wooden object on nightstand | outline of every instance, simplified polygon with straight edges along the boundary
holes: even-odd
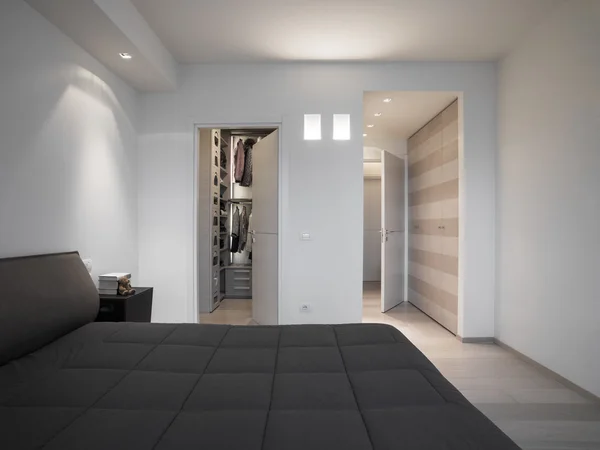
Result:
[[[100,307],[96,322],[151,322],[153,288],[138,287],[134,287],[136,293],[130,296],[110,295],[100,294]]]

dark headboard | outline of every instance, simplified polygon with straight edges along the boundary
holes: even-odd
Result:
[[[97,290],[93,282],[77,252],[0,259],[0,365],[32,352],[68,333],[94,320],[98,312],[99,298]]]

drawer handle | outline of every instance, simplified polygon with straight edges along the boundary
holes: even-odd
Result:
[[[250,273],[250,271],[248,270],[235,270],[232,272],[237,273]]]
[[[234,290],[250,290],[250,288],[248,287],[234,287]]]
[[[234,278],[235,281],[249,281],[252,279],[248,278]]]

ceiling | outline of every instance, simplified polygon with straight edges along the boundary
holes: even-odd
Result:
[[[496,60],[512,49],[529,29],[562,0],[251,0],[130,0],[176,60],[183,63],[344,60],[342,61],[413,61],[436,60],[451,61]]]
[[[383,143],[395,140],[405,140],[411,136],[450,104],[457,98],[457,94],[452,92],[433,92],[378,91],[364,93],[363,110],[363,123],[364,131],[367,135],[364,139],[365,146],[379,146]],[[388,103],[384,102],[384,99],[393,99]],[[380,112],[381,116],[374,116]],[[368,125],[375,125],[370,129]]]

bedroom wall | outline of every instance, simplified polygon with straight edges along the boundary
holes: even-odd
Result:
[[[0,4],[0,154],[0,257],[74,250],[79,250],[81,256],[93,258],[95,279],[99,273],[116,270],[132,271],[135,283],[138,269],[136,151],[136,93],[21,0],[3,0]]]
[[[143,283],[156,286],[154,321],[195,321],[192,311],[193,273],[193,124],[282,122],[283,196],[282,293],[280,313],[280,323],[319,322],[355,322],[361,320],[362,305],[361,292],[363,253],[362,101],[364,90],[435,90],[464,92],[464,152],[462,186],[465,231],[460,233],[470,237],[461,245],[464,277],[470,280],[463,290],[464,323],[459,326],[463,336],[494,336],[494,165],[496,141],[496,79],[494,63],[290,64],[253,65],[189,65],[182,68],[177,92],[145,94],[141,98],[142,121],[139,142],[140,275]],[[333,113],[351,113],[352,140],[344,142],[330,139]],[[304,113],[321,113],[323,117],[323,141],[303,141],[303,117]],[[312,242],[300,242],[299,233],[308,230],[315,236]],[[312,311],[308,314],[299,312],[300,303],[311,301]]]
[[[600,265],[600,240],[597,235],[600,218],[600,55],[597,48],[600,41],[600,3],[594,0],[567,2],[529,34],[526,40],[501,63],[499,77],[499,133],[497,211],[497,278],[496,335],[498,339],[600,397],[600,305],[597,282]]]

